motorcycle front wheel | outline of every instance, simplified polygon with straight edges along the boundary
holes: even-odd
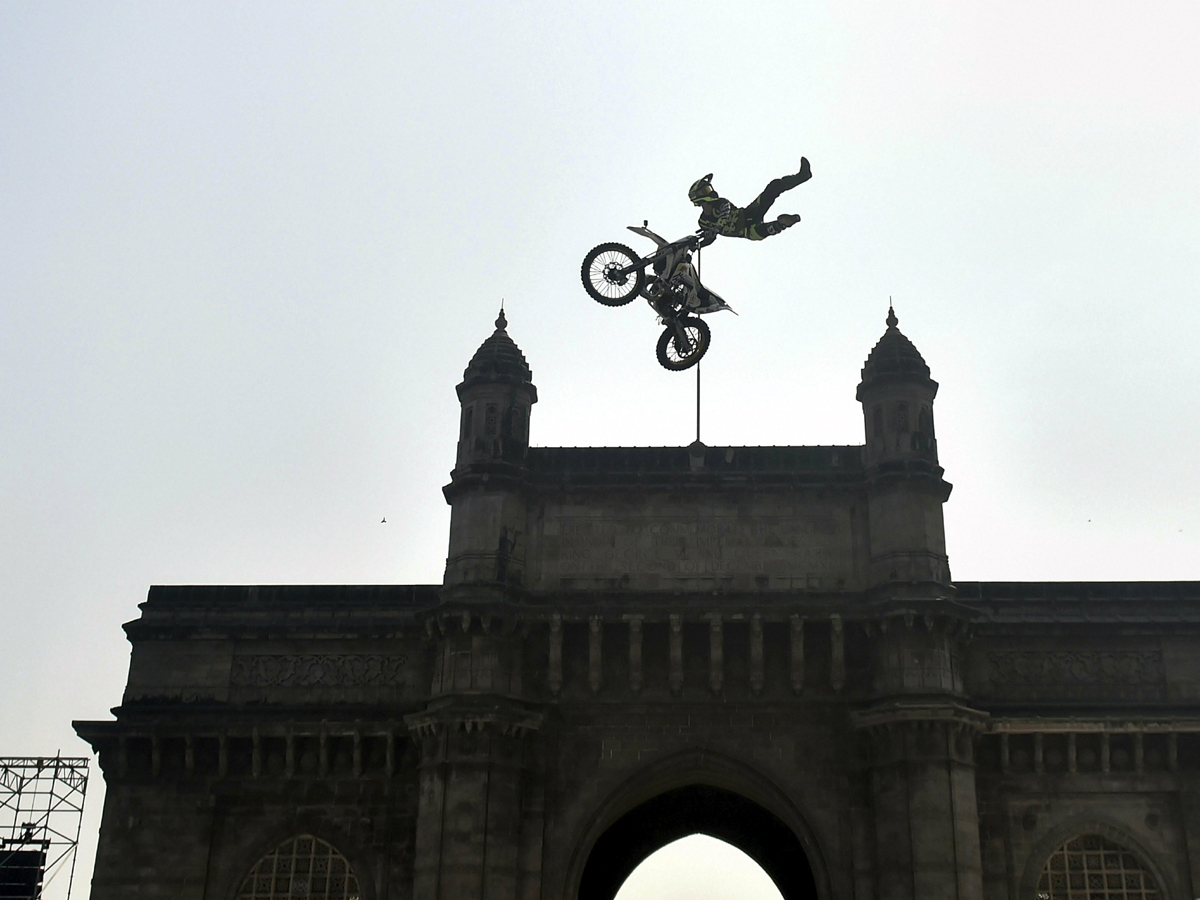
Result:
[[[615,307],[627,304],[642,290],[645,280],[645,269],[639,266],[635,271],[620,275],[621,271],[640,262],[639,258],[632,249],[622,244],[609,242],[599,245],[591,250],[584,258],[581,268],[581,280],[586,291],[592,298],[603,305]]]
[[[683,333],[679,335],[674,324],[668,324],[657,343],[657,357],[661,365],[668,370],[677,371],[685,370],[698,363],[709,347],[711,337],[709,328],[705,322],[695,317],[687,317],[678,321]]]

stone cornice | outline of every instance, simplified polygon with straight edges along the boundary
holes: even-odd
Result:
[[[405,716],[404,720],[410,731],[419,737],[430,737],[449,731],[494,731],[504,735],[520,737],[539,731],[545,715],[524,705],[505,698],[481,695],[477,696],[457,696],[435,701],[424,711]]]
[[[989,733],[1027,734],[1088,733],[1200,733],[1200,717],[1196,717],[1194,705],[1183,715],[1173,716],[1169,714],[1155,715],[1126,716],[1080,713],[1069,716],[1013,716],[993,715],[986,728]]]
[[[898,724],[940,722],[956,724],[981,731],[985,728],[990,717],[987,712],[970,707],[952,698],[919,698],[914,697],[890,700],[877,703],[865,709],[850,711],[851,724],[860,729],[867,729]]]
[[[1066,628],[1118,626],[1157,634],[1167,626],[1200,627],[1200,582],[956,582],[951,585],[896,583],[864,591],[725,591],[697,592],[561,591],[530,592],[510,585],[463,587],[448,594],[438,585],[387,585],[172,586],[151,588],[140,618],[124,625],[130,640],[242,640],[287,637],[387,639],[429,636],[426,625],[431,616],[484,610],[498,621],[510,619],[539,624],[555,614],[569,621],[599,615],[620,617],[634,611],[651,621],[676,614],[698,621],[713,613],[733,619],[758,615],[765,621],[784,621],[792,614],[814,617],[841,616],[849,625],[909,614],[920,621],[927,613],[971,620],[976,635],[1025,634],[1031,626]]]

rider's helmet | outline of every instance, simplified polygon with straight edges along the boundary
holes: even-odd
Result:
[[[712,186],[711,181],[712,175],[711,173],[693,183],[689,191],[689,198],[694,205],[699,205],[710,200],[716,199],[718,196]]]

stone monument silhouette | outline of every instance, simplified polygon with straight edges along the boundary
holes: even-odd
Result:
[[[108,785],[92,897],[211,900],[299,897],[440,900],[611,900],[629,872],[654,849],[691,832],[709,833],[742,848],[762,865],[787,899],[1057,900],[1095,895],[1142,900],[1195,897],[1200,881],[1200,583],[988,583],[952,581],[941,512],[951,492],[939,460],[933,410],[938,383],[890,309],[886,329],[863,365],[859,387],[866,441],[859,446],[586,448],[530,446],[533,376],[502,315],[463,373],[458,451],[445,495],[452,514],[442,585],[154,587],[127,632],[133,648],[127,689],[113,720],[75,723],[97,752]],[[798,414],[780,391],[780,415]]]

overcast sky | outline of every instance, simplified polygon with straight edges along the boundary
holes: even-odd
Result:
[[[453,462],[458,407],[453,388],[504,299],[511,333],[535,371],[534,443],[545,445],[683,445],[694,437],[693,376],[663,372],[653,357],[658,328],[644,303],[604,309],[581,291],[578,264],[591,245],[616,239],[647,247],[623,227],[643,221],[672,238],[695,227],[686,187],[709,171],[722,194],[742,204],[807,155],[815,176],[775,205],[803,222],[762,244],[723,239],[703,253],[703,278],[741,313],[709,317],[714,339],[704,362],[704,442],[714,445],[861,443],[863,430],[854,387],[893,297],[900,322],[942,384],[936,404],[941,460],[955,488],[945,511],[952,572],[959,580],[1200,579],[1200,290],[1200,5],[1181,2],[644,2],[459,2],[369,4],[8,2],[0,6],[0,673],[0,754],[84,753],[69,720],[104,717],[120,699],[129,653],[122,629],[152,583],[431,583],[441,579],[449,516],[440,492]],[[103,786],[95,778],[86,832],[93,844]]]

